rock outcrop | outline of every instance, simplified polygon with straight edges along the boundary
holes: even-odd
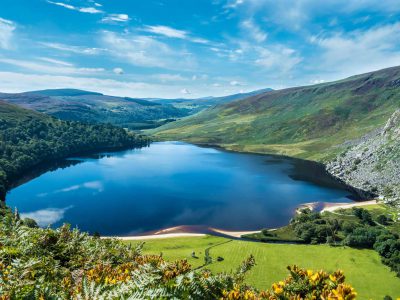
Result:
[[[391,203],[400,207],[400,110],[396,110],[392,115],[384,127],[371,133],[356,141],[351,141],[347,143],[348,149],[327,165],[327,171],[344,182],[357,188],[377,194],[386,202]]]

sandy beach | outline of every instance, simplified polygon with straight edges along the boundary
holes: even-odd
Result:
[[[186,226],[177,226],[147,233],[142,235],[128,236],[102,237],[103,238],[115,238],[123,240],[136,240],[159,239],[167,238],[186,237],[198,237],[208,235],[217,235],[226,237],[239,238],[245,234],[249,234],[259,232],[259,230],[255,231],[229,231],[210,227],[194,226]]]
[[[242,235],[256,233],[262,230],[250,231],[232,231],[224,230],[216,228],[200,226],[187,226],[183,225],[163,229],[146,233],[142,235],[122,236],[117,236],[101,237],[104,238],[115,238],[123,240],[139,240],[158,239],[182,237],[199,237],[207,235],[217,235],[226,237],[237,238],[241,238]],[[377,204],[377,200],[372,200],[368,201],[349,203],[324,203],[321,212],[326,212],[324,211],[332,212],[339,209],[345,209],[362,206]],[[314,203],[305,203],[298,208],[306,208],[315,209],[322,204]]]
[[[330,205],[328,205],[321,210],[321,212],[327,211],[331,212],[340,209],[346,209],[354,207],[358,207],[363,206],[376,204],[378,203],[377,200],[372,200],[368,201],[361,202],[347,203],[337,203]]]

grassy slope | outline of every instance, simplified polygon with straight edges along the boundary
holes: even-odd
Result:
[[[294,264],[311,269],[323,269],[330,272],[339,269],[344,270],[348,280],[358,291],[359,299],[382,299],[386,295],[390,295],[394,298],[400,295],[400,279],[385,266],[380,261],[379,255],[374,250],[360,250],[341,247],[335,248],[323,245],[295,245],[271,244],[229,240],[224,238],[209,236],[204,237],[175,238],[147,240],[144,246],[144,253],[157,254],[162,252],[165,258],[169,260],[187,258],[192,265],[196,267],[203,265],[204,250],[211,246],[210,254],[214,261],[208,268],[215,272],[229,271],[238,266],[243,259],[251,254],[255,256],[257,265],[250,272],[247,276],[247,282],[261,289],[269,288],[273,282],[281,280],[287,276],[286,266]],[[219,263],[214,260],[220,255],[225,260]],[[195,259],[190,256],[193,250],[200,259]],[[138,242],[132,240],[132,245]]]
[[[291,88],[267,93],[212,108],[195,115],[150,131],[156,138],[185,140],[190,142],[216,144],[232,150],[265,153],[275,153],[322,161],[332,158],[336,154],[342,150],[334,145],[340,144],[347,140],[359,137],[384,124],[396,108],[400,108],[400,67],[396,67],[356,76],[339,81],[311,86]]]
[[[35,119],[42,121],[53,122],[53,120],[51,117],[44,114],[38,113],[34,111],[25,109],[15,105],[9,104],[0,100],[0,120],[10,123],[23,122],[28,120]]]

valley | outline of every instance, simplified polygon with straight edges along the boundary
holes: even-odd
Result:
[[[400,6],[397,0],[378,1],[256,0],[56,0],[1,0],[0,5],[0,300],[364,300],[400,300]]]

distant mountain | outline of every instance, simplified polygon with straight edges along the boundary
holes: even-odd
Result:
[[[112,124],[133,129],[139,129],[156,127],[169,121],[189,115],[190,110],[183,108],[177,108],[168,104],[161,104],[140,99],[109,96],[98,93],[72,89],[60,89],[56,90],[48,90],[11,94],[0,93],[0,99],[26,108],[35,110],[65,120],[81,121],[91,123],[112,123]]]
[[[231,150],[264,153],[275,153],[321,161],[327,161],[342,151],[346,141],[358,138],[384,125],[393,112],[400,107],[400,66],[351,77],[343,80],[315,85],[298,87],[267,92],[262,94],[210,108],[200,113],[163,126],[151,131],[155,137],[161,139],[184,140],[191,142],[219,145]]]
[[[74,96],[93,95],[103,95],[103,94],[95,92],[86,91],[77,89],[48,89],[46,90],[41,90],[28,92],[25,94],[32,94],[46,96]]]
[[[224,103],[235,100],[264,91],[256,91],[249,93],[231,95],[223,97],[212,97],[197,99],[148,99],[110,96],[99,93],[75,89],[50,89],[13,94],[0,93],[0,99],[26,108],[35,110],[65,120],[81,121],[91,123],[108,123],[132,129],[144,129],[153,128],[200,111],[206,108],[220,103]]]
[[[239,93],[225,96],[217,97],[211,97],[213,96],[191,99],[186,98],[166,99],[145,99],[147,100],[162,104],[170,104],[176,107],[185,107],[192,110],[193,112],[197,112],[204,109],[209,107],[234,101],[246,98],[251,96],[256,95],[267,92],[273,90],[270,88],[263,89],[245,93]]]

